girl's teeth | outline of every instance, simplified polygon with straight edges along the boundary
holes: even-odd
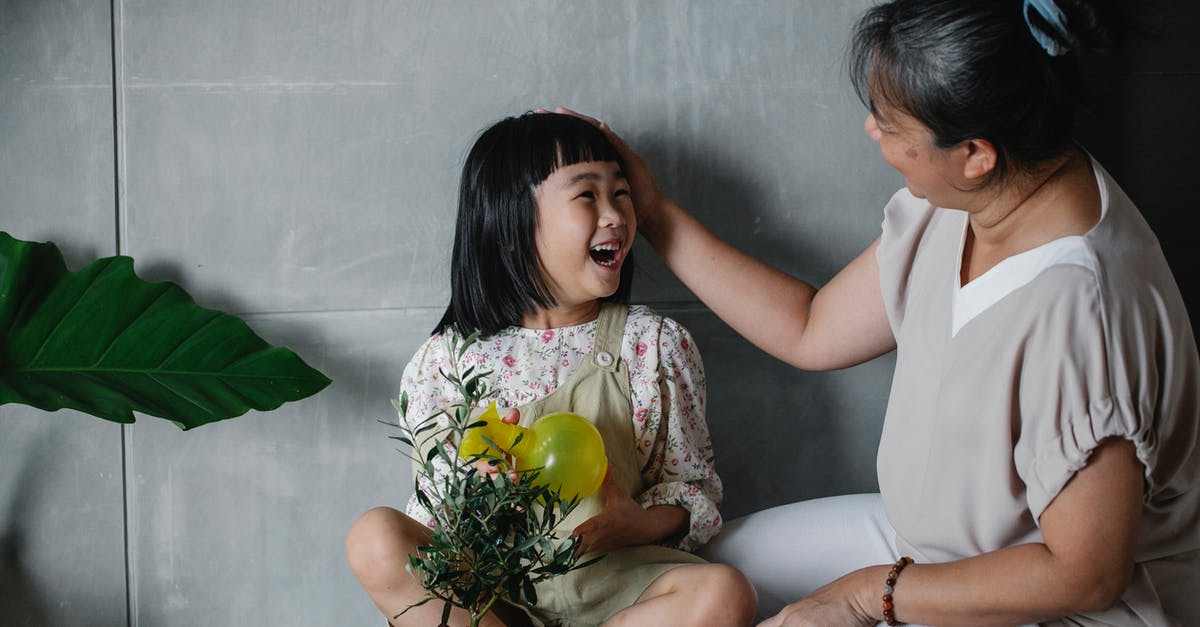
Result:
[[[602,245],[590,249],[589,253],[594,262],[607,267],[615,265],[618,248],[610,245]]]

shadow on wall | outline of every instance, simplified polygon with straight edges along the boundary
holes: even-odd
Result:
[[[26,567],[22,555],[25,545],[23,540],[27,529],[37,522],[28,518],[28,513],[37,511],[33,502],[43,481],[46,467],[30,457],[28,452],[16,472],[11,498],[0,510],[0,520],[7,521],[7,525],[0,533],[0,609],[4,625],[48,626],[47,600],[44,594],[39,591],[31,574],[32,569]],[[41,447],[27,447],[26,451],[42,450]],[[49,434],[45,433],[42,440],[49,440]]]
[[[1195,156],[1194,147],[1200,143],[1200,126],[1195,121],[1195,104],[1200,98],[1200,55],[1193,44],[1200,36],[1200,2],[1155,1],[1147,3],[1141,13],[1146,33],[1135,34],[1122,50],[1110,56],[1090,58],[1084,69],[1091,94],[1092,112],[1081,122],[1080,142],[1099,160],[1136,204],[1158,238],[1188,308],[1194,334],[1200,327],[1200,277],[1192,270],[1200,266],[1200,234],[1194,229],[1195,175],[1200,168],[1200,158]]]

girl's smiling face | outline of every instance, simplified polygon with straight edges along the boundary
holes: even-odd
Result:
[[[598,299],[613,295],[620,285],[622,265],[632,246],[637,227],[628,181],[617,162],[591,161],[560,167],[536,188],[537,224],[535,239],[543,274],[559,309],[574,309],[595,304]]]

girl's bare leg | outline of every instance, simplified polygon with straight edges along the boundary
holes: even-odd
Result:
[[[415,553],[418,547],[429,542],[432,532],[425,526],[392,508],[378,507],[363,514],[351,528],[346,539],[347,556],[351,567],[363,587],[384,616],[396,627],[408,625],[426,627],[440,624],[443,602],[435,600],[408,611],[398,618],[393,618],[411,605],[425,598],[425,591],[415,578],[405,570],[409,555]],[[469,625],[469,615],[463,610],[455,607],[448,624],[454,627]],[[479,624],[489,627],[504,627],[505,623],[490,612]]]
[[[755,617],[757,597],[754,587],[739,570],[723,564],[693,564],[675,568],[658,577],[643,593],[634,604],[611,617],[604,625],[613,627],[639,625],[678,625],[722,627],[750,625]]]

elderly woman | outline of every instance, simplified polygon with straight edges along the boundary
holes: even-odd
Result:
[[[1183,302],[1155,237],[1129,198],[1071,135],[1082,100],[1079,53],[1114,45],[1121,25],[1099,0],[896,0],[872,8],[855,28],[851,72],[869,110],[864,130],[908,184],[885,205],[880,237],[820,290],[764,265],[723,243],[658,189],[643,161],[627,150],[641,230],[672,270],[723,320],[761,349],[799,368],[823,370],[852,366],[896,349],[897,363],[876,464],[881,497],[839,497],[767,510],[734,524],[709,554],[741,568],[756,582],[764,605],[785,594],[793,601],[764,625],[956,624],[1200,625],[1200,361]]]

